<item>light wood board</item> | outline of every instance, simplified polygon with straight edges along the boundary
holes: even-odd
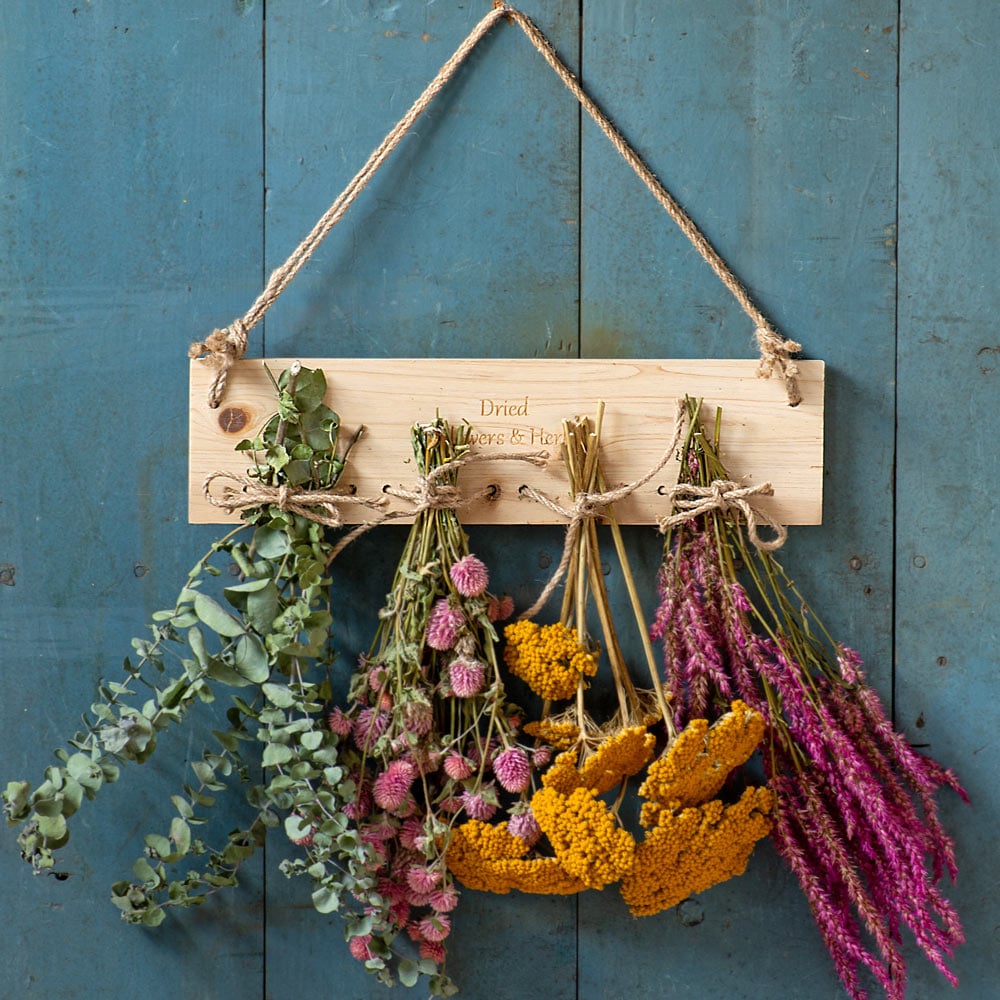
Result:
[[[562,505],[568,504],[565,474],[560,452],[563,419],[594,414],[599,400],[606,404],[602,438],[602,467],[609,485],[636,481],[657,464],[672,438],[676,400],[685,395],[704,398],[705,414],[723,409],[722,454],[732,478],[747,485],[771,481],[775,496],[759,500],[762,509],[785,524],[819,524],[822,516],[824,363],[818,361],[800,362],[802,404],[789,408],[780,381],[756,378],[757,362],[749,360],[353,359],[300,359],[304,367],[324,369],[328,383],[327,404],[339,413],[346,435],[363,423],[366,432],[353,451],[339,486],[364,497],[382,497],[386,486],[412,489],[417,479],[410,443],[410,425],[441,416],[453,422],[470,421],[477,452],[547,452],[550,458],[543,469],[518,461],[479,462],[461,470],[458,486],[469,496],[492,484],[499,487],[498,497],[463,508],[462,517],[466,523],[535,524],[562,522],[562,516],[519,494],[521,484],[529,484]],[[240,440],[254,436],[275,410],[275,396],[264,364],[276,375],[296,359],[242,360],[232,369],[225,399],[217,410],[205,403],[212,370],[205,360],[191,363],[189,517],[191,523],[222,523],[239,520],[207,502],[203,494],[203,481],[214,471],[246,472],[249,455],[232,449]],[[673,457],[659,475],[614,508],[620,523],[652,523],[670,511],[662,491],[677,482],[677,461]],[[347,523],[369,519],[372,512],[347,504],[341,510]]]

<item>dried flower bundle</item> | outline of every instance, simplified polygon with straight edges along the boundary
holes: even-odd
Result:
[[[336,797],[342,776],[322,719],[329,694],[327,671],[332,659],[329,567],[334,548],[323,523],[278,504],[277,493],[294,494],[303,505],[322,496],[320,519],[329,520],[346,454],[338,455],[339,417],[323,403],[326,387],[324,372],[295,365],[275,380],[278,411],[255,438],[237,446],[254,457],[250,479],[276,500],[244,508],[244,523],[215,542],[190,573],[173,607],[154,613],[150,638],[133,639],[135,658],[126,658],[124,679],[105,682],[84,720],[85,728],[55,752],[59,763],[46,769],[44,780],[34,788],[26,781],[9,781],[3,795],[9,824],[22,824],[18,840],[24,857],[38,871],[57,875],[56,852],[69,841],[71,818],[108,783],[117,780],[123,765],[145,763],[154,754],[162,732],[185,721],[193,704],[212,701],[227,689],[232,702],[211,746],[191,764],[195,780],[184,783],[170,799],[175,813],[164,831],[146,834],[144,854],[133,864],[133,878],[112,885],[112,900],[126,922],[148,926],[160,925],[170,908],[200,905],[216,891],[237,885],[240,868],[263,844],[268,830],[295,818],[298,804],[320,779],[331,783],[330,797]],[[242,783],[254,812],[250,822],[213,845],[206,825],[217,798]],[[250,764],[262,765],[262,777],[252,782]]]
[[[770,792],[748,788],[739,802],[728,806],[716,797],[730,772],[748,758],[761,738],[762,717],[738,702],[712,729],[701,719],[677,736],[659,677],[618,525],[609,504],[605,508],[645,652],[652,689],[640,692],[632,682],[612,617],[598,547],[597,527],[593,517],[578,517],[569,527],[562,565],[566,581],[559,621],[545,626],[526,618],[507,626],[504,660],[544,700],[542,716],[524,729],[558,753],[530,800],[530,811],[494,827],[473,820],[457,828],[448,859],[449,866],[466,886],[496,892],[572,893],[618,883],[634,915],[652,914],[743,871],[755,842],[769,832]],[[593,427],[586,418],[564,423],[564,453],[573,501],[578,506],[605,489],[598,461],[602,408]],[[598,723],[587,710],[585,691],[597,668],[602,648],[587,634],[587,610],[593,597],[613,678],[617,708],[610,719]],[[648,798],[641,814],[648,833],[640,843],[618,818],[628,780],[649,766],[640,794]],[[552,715],[551,702],[573,698],[573,705]],[[659,736],[666,742],[665,755],[652,764]],[[521,820],[531,835],[522,835]]]
[[[717,713],[737,697],[764,717],[763,763],[775,801],[774,843],[802,886],[839,975],[852,998],[865,998],[858,967],[867,966],[891,1000],[904,997],[906,973],[901,944],[901,927],[907,924],[923,951],[952,984],[956,980],[945,960],[963,939],[959,919],[936,885],[945,871],[956,877],[954,847],[940,821],[934,793],[944,785],[966,797],[954,773],[915,751],[892,726],[875,691],[865,681],[857,654],[832,639],[798,594],[767,547],[751,543],[747,525],[723,504],[690,518],[682,511],[668,530],[659,580],[660,601],[651,632],[663,644],[665,672],[677,722]],[[718,456],[719,414],[710,437],[700,428],[700,402],[687,400],[690,429],[683,450],[679,483],[706,489],[728,479]]]
[[[511,612],[511,601],[488,593],[488,568],[471,552],[453,504],[446,499],[418,511],[399,560],[373,642],[352,676],[347,705],[329,712],[329,733],[338,750],[338,766],[348,782],[344,799],[331,802],[328,789],[319,788],[312,802],[304,802],[289,835],[301,840],[306,858],[283,865],[287,875],[306,874],[314,883],[314,903],[325,912],[339,908],[345,915],[350,952],[384,983],[413,985],[425,974],[432,995],[449,996],[457,990],[444,971],[446,946],[459,893],[447,864],[453,827],[467,820],[487,821],[506,807],[516,809],[530,785],[534,766],[532,751],[519,741],[520,710],[508,701],[499,675],[495,620]],[[452,426],[440,419],[413,428],[412,439],[418,469],[433,491],[452,496],[460,464],[469,454],[468,425]]]

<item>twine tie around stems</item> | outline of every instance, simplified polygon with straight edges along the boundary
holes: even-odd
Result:
[[[410,509],[399,509],[380,512],[374,519],[360,524],[341,539],[331,552],[328,563],[353,542],[377,526],[402,518],[414,516],[426,511],[443,510],[458,510],[482,500],[496,499],[499,494],[499,486],[489,485],[469,496],[464,496],[456,485],[438,481],[444,476],[465,466],[485,461],[523,461],[538,467],[544,466],[549,454],[545,451],[527,453],[502,452],[468,454],[437,466],[426,475],[419,477],[413,489],[385,485],[382,490],[386,495],[407,501],[411,505]]]
[[[787,528],[768,514],[757,509],[750,501],[751,496],[773,496],[773,486],[768,482],[752,486],[743,486],[730,480],[715,480],[707,486],[679,482],[667,492],[676,512],[659,520],[660,532],[665,532],[698,516],[716,510],[723,512],[736,511],[741,514],[746,522],[748,537],[755,547],[763,551],[774,551],[783,545],[787,537]],[[765,540],[760,537],[758,527],[763,524],[767,526],[776,534],[772,540]]]
[[[518,617],[525,619],[533,618],[544,606],[566,573],[578,537],[584,521],[602,516],[608,507],[628,497],[658,475],[674,455],[682,436],[685,420],[685,409],[683,400],[677,400],[674,431],[670,443],[656,464],[639,479],[602,492],[577,492],[571,507],[566,508],[532,487],[523,484],[519,491],[521,496],[539,503],[568,520],[563,549],[559,564],[532,606]]]
[[[302,516],[331,528],[341,527],[343,523],[339,508],[343,504],[356,504],[376,510],[387,502],[385,498],[365,498],[330,490],[307,490],[286,484],[276,486],[267,484],[248,476],[225,471],[216,471],[208,476],[203,485],[203,493],[209,503],[231,514],[252,508],[271,504],[283,511]],[[213,496],[211,486],[216,479],[226,479],[237,485],[225,485],[220,497]]]
[[[208,406],[216,408],[221,404],[230,367],[246,352],[248,333],[260,320],[346,211],[481,39],[500,17],[517,24],[610,142],[709,265],[753,323],[761,357],[757,375],[765,378],[777,373],[783,378],[789,405],[796,406],[802,399],[797,383],[798,369],[790,355],[801,352],[801,344],[780,335],[751,299],[745,288],[713,246],[590,96],[555,51],[548,39],[526,15],[502,0],[495,0],[493,8],[480,20],[415,101],[289,257],[272,275],[247,312],[224,329],[216,329],[203,341],[192,344],[188,353],[192,358],[207,355],[217,371],[209,389]]]

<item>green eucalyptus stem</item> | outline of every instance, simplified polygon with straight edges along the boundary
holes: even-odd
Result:
[[[39,871],[55,872],[55,852],[69,840],[68,819],[105,784],[118,778],[120,764],[146,762],[157,747],[157,733],[182,720],[193,701],[213,702],[218,690],[231,690],[228,727],[213,733],[221,748],[208,749],[192,765],[197,781],[170,798],[176,813],[166,834],[147,834],[145,854],[133,866],[134,880],[114,884],[111,897],[126,921],[155,927],[169,907],[198,905],[218,889],[236,885],[238,868],[263,844],[265,833],[306,798],[314,798],[317,781],[329,781],[335,793],[342,778],[320,721],[330,696],[328,680],[306,681],[307,672],[318,667],[324,674],[333,656],[328,639],[332,622],[327,565],[332,547],[322,526],[270,504],[244,511],[244,523],[217,540],[189,574],[172,609],[153,614],[152,638],[132,640],[139,662],[125,661],[126,682],[107,682],[85,720],[85,729],[55,753],[59,764],[48,768],[37,789],[23,781],[9,782],[3,796],[9,825],[21,823],[21,854]],[[279,409],[256,438],[239,443],[236,450],[254,453],[254,475],[264,482],[321,490],[334,486],[345,464],[337,452],[339,417],[322,402],[327,388],[323,373],[296,366],[275,381]],[[247,799],[257,812],[248,826],[230,833],[223,848],[214,851],[192,832],[235,778],[248,786]],[[258,743],[266,781],[253,784],[239,743]],[[171,881],[166,868],[205,855],[206,866]],[[208,582],[222,577],[231,564],[241,574],[238,581],[209,592]],[[183,671],[163,678],[168,655],[179,661]],[[136,706],[133,679],[153,694]],[[282,766],[294,759],[300,764],[294,779]],[[224,570],[211,560],[229,560]]]

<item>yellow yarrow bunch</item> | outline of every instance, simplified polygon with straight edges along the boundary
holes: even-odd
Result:
[[[635,841],[631,834],[619,826],[616,815],[598,798],[595,789],[580,787],[566,795],[551,787],[544,787],[534,794],[531,801],[532,812],[553,848],[556,857],[565,871],[591,888],[599,889],[608,884],[619,880],[631,870],[634,861]]]
[[[522,619],[505,627],[504,661],[513,674],[525,681],[534,692],[544,699],[552,701],[569,699],[574,696],[582,678],[592,676],[597,672],[598,658],[581,644],[577,630],[560,622],[541,626],[530,620]]]
[[[714,797],[723,786],[730,772],[749,758],[761,740],[764,730],[764,718],[741,701],[731,702],[731,709],[710,726],[705,719],[693,719],[678,736],[665,756],[651,764],[639,792],[647,801],[642,806],[641,821],[643,826],[655,826],[660,812],[663,808],[676,809],[701,804]]]
[[[448,867],[467,888],[505,895],[512,889],[535,894],[574,894],[588,887],[584,883],[568,874],[556,858],[523,858],[530,848],[522,839],[509,833],[506,821],[495,826],[476,820],[470,820],[455,829],[446,855]]]
[[[580,727],[575,723],[567,721],[556,721],[551,718],[546,718],[528,723],[523,727],[526,733],[548,744],[558,750],[566,750],[576,745],[580,734]]]
[[[689,896],[744,872],[755,843],[770,833],[773,795],[766,787],[747,788],[739,801],[727,807],[720,799],[714,799],[699,807],[690,807],[677,812],[665,809],[660,812],[658,823],[635,849],[633,867],[622,882],[619,890],[634,917],[651,915],[678,904]]]
[[[656,741],[655,735],[648,732],[645,726],[633,726],[619,731],[603,740],[596,750],[587,757],[580,769],[582,784],[600,794],[609,791],[626,778],[636,774],[648,763],[654,752]]]

